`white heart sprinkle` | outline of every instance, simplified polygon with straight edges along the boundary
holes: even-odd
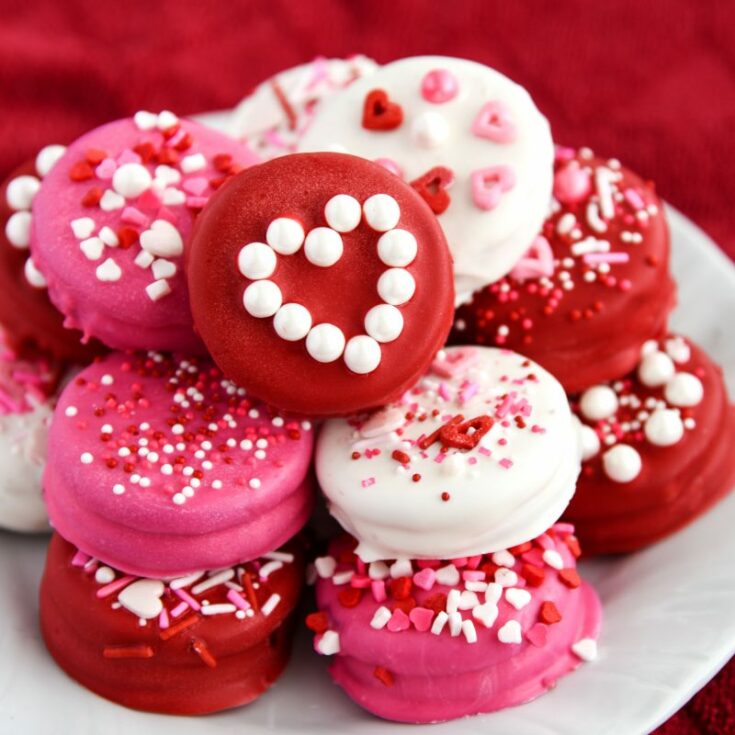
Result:
[[[337,632],[330,630],[326,630],[322,635],[316,647],[318,652],[324,655],[334,655],[340,652],[340,642],[339,635]]]
[[[100,209],[107,212],[116,210],[122,208],[125,204],[125,200],[123,196],[109,189],[103,193],[99,203]]]
[[[171,278],[177,273],[177,265],[171,261],[160,258],[154,261],[151,268],[154,278],[159,279]]]
[[[120,604],[132,613],[141,618],[150,619],[157,617],[163,608],[161,597],[164,592],[165,586],[160,580],[148,579],[139,579],[124,588],[119,594],[117,599]]]
[[[154,221],[148,230],[144,231],[140,236],[140,243],[142,248],[155,256],[164,258],[180,256],[183,252],[183,241],[177,228],[167,221],[158,219]]]
[[[498,606],[490,602],[476,606],[472,611],[473,618],[474,618],[480,622],[487,628],[491,628],[494,624],[498,615]]]
[[[111,228],[107,226],[103,226],[99,231],[98,236],[102,242],[106,245],[110,247],[117,247],[119,244],[119,240],[116,233]]]
[[[549,566],[557,570],[563,569],[564,563],[561,554],[554,549],[548,549],[543,552],[542,557],[543,561]]]
[[[96,275],[97,279],[104,282],[115,282],[119,280],[122,274],[122,271],[115,261],[109,258],[96,268]]]
[[[174,126],[179,122],[179,118],[172,112],[167,110],[158,113],[156,125],[159,130],[166,130]]]
[[[198,153],[196,154],[188,155],[183,158],[180,163],[181,170],[185,173],[190,173],[204,169],[206,166],[206,159],[202,153]]]
[[[571,647],[572,651],[583,661],[588,662],[594,661],[598,655],[598,651],[597,642],[593,639],[589,638],[585,638],[575,643]]]
[[[156,125],[158,116],[153,113],[145,111],[139,111],[135,113],[133,120],[136,126],[141,130],[152,130]]]
[[[437,570],[436,577],[439,584],[451,587],[455,586],[459,583],[460,577],[459,571],[457,569],[452,563]]]
[[[503,625],[498,631],[497,636],[499,641],[506,644],[518,644],[522,642],[521,631],[521,627],[518,621],[514,620],[510,620]]]
[[[114,173],[112,179],[112,185],[114,190],[123,197],[131,199],[139,196],[151,186],[152,178],[147,168],[139,163],[125,163],[117,168]]]
[[[531,595],[527,590],[518,588],[508,588],[505,593],[505,597],[508,603],[512,605],[517,610],[523,609],[531,600]]]
[[[79,245],[80,249],[89,260],[97,260],[103,255],[105,245],[99,237],[93,237],[81,241]]]
[[[73,233],[76,238],[81,240],[90,237],[94,230],[95,226],[95,222],[92,218],[86,217],[82,217],[71,221],[70,225]]]

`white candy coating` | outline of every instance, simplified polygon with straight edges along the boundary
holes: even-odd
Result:
[[[296,303],[289,303],[282,306],[275,315],[274,320],[274,327],[277,334],[286,341],[296,341],[306,337],[312,325],[312,318],[310,313],[303,305]]]
[[[375,194],[367,199],[363,205],[363,209],[365,216],[367,222],[372,229],[381,232],[385,232],[396,227],[400,218],[400,209],[398,203],[392,196],[385,194]]]
[[[670,446],[676,444],[682,437],[684,433],[684,426],[678,411],[671,409],[656,409],[646,421],[644,427],[644,433],[649,442],[657,446]]]
[[[38,175],[42,178],[46,176],[65,152],[66,147],[62,145],[48,145],[41,149],[37,155],[35,161],[35,167]]]
[[[12,214],[6,222],[5,230],[5,234],[10,244],[19,249],[24,249],[28,248],[30,240],[31,218],[31,213],[28,211],[19,211]]]
[[[414,142],[421,148],[432,149],[439,147],[447,140],[450,134],[450,130],[449,125],[445,117],[440,112],[433,110],[429,110],[416,117],[412,124],[411,131]]]
[[[276,314],[282,304],[282,294],[280,289],[274,282],[267,280],[259,280],[250,284],[245,290],[243,297],[243,303],[247,312],[253,316],[259,318],[271,317]]]
[[[272,275],[276,268],[277,258],[276,254],[271,247],[263,243],[252,242],[246,245],[241,249],[238,255],[238,269],[244,276],[252,280],[268,278]]]
[[[675,374],[675,367],[671,358],[664,352],[656,350],[648,353],[642,359],[638,369],[638,376],[642,383],[649,387],[655,387],[663,385]]]
[[[404,323],[403,317],[399,309],[389,304],[380,304],[370,309],[366,315],[364,324],[367,334],[378,342],[384,343],[393,341],[400,335],[403,329]]]
[[[137,163],[125,163],[116,169],[112,178],[112,186],[116,192],[127,199],[137,198],[152,185],[152,178],[147,168],[141,164]]]
[[[329,323],[322,323],[313,327],[309,332],[306,339],[306,348],[309,354],[316,360],[320,362],[327,363],[335,361],[342,355],[345,348],[345,339],[344,335],[340,329],[334,325]]]
[[[631,446],[626,444],[617,444],[603,454],[602,459],[603,468],[606,475],[615,482],[622,483],[630,482],[638,476],[642,467],[642,462],[641,457],[637,450]]]
[[[366,335],[358,335],[350,339],[345,346],[344,355],[344,359],[347,366],[351,371],[360,374],[366,374],[375,370],[378,366],[381,360],[381,348],[377,341],[371,337]]]
[[[702,401],[704,390],[701,380],[696,376],[687,372],[680,372],[673,376],[666,384],[664,391],[664,395],[668,403],[681,407],[692,407],[697,405]]]
[[[320,267],[330,267],[336,263],[342,256],[344,247],[340,234],[331,228],[323,227],[318,227],[311,230],[307,235],[305,240],[304,251],[307,259],[313,264]]]
[[[359,202],[353,197],[345,194],[341,194],[333,197],[328,201],[325,207],[325,215],[328,225],[337,232],[344,233],[354,230],[359,224],[362,217],[362,209]]]
[[[303,227],[300,222],[290,218],[282,217],[274,220],[269,224],[266,234],[266,241],[278,254],[289,255],[298,251],[303,244],[305,235]]]
[[[6,200],[9,207],[14,210],[27,210],[31,208],[32,202],[40,187],[40,181],[37,177],[29,175],[21,175],[11,180],[7,186],[6,193]]]
[[[407,270],[400,268],[392,268],[383,272],[378,280],[377,288],[379,296],[387,303],[396,306],[408,302],[414,295],[416,286],[414,278]]]
[[[389,266],[396,267],[404,267],[412,263],[416,256],[418,247],[416,239],[413,234],[405,230],[399,229],[392,229],[381,236],[378,242],[378,255],[382,262]]]
[[[618,406],[618,400],[614,391],[608,385],[597,385],[586,390],[582,395],[580,401],[580,410],[584,417],[592,421],[596,421],[608,418],[616,413]]]

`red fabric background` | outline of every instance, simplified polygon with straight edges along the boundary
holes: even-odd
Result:
[[[421,1],[417,0],[269,0],[265,2],[178,0],[103,2],[96,0],[0,0],[0,176],[48,142],[67,142],[93,126],[144,109],[170,108],[181,114],[230,107],[262,78],[320,54],[342,56],[361,51],[383,62],[405,55],[436,53],[466,56],[492,65],[528,87],[551,122],[557,141],[593,147],[598,153],[617,156],[640,173],[655,180],[662,195],[706,229],[731,256],[735,257],[735,210],[731,201],[735,187],[735,12],[733,1],[657,0],[495,2],[490,0]],[[735,663],[660,730],[661,735],[735,733]]]

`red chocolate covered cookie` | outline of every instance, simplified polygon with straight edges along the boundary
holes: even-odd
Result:
[[[293,614],[302,585],[303,564],[295,544],[252,562],[207,573],[202,572],[171,580],[129,577],[84,554],[56,533],[50,544],[40,595],[41,630],[48,649],[65,673],[96,693],[130,708],[173,714],[204,714],[246,704],[261,695],[281,674],[290,656]]]
[[[557,149],[553,209],[535,243],[507,277],[476,292],[471,302],[458,310],[450,342],[505,346],[532,358],[556,376],[569,392],[579,391],[598,382],[612,379],[634,369],[642,343],[665,333],[668,314],[675,304],[675,285],[669,273],[669,236],[662,206],[653,187],[615,160],[598,159],[588,150]]]
[[[0,322],[6,330],[5,339],[15,348],[25,353],[42,350],[60,359],[82,363],[87,362],[104,348],[94,340],[87,345],[81,344],[82,334],[79,330],[65,328],[63,316],[49,300],[45,279],[30,256],[31,205],[42,179],[65,151],[64,146],[52,145],[41,150],[35,160],[29,161],[14,171],[2,186],[0,193]]]
[[[282,409],[316,415],[342,414],[379,405],[394,399],[417,380],[444,341],[451,322],[453,299],[451,258],[439,224],[426,203],[414,190],[376,163],[334,152],[285,156],[239,174],[214,197],[202,213],[192,239],[188,263],[189,290],[196,327],[223,373],[256,395]]]
[[[735,407],[729,404],[720,369],[700,349],[681,336],[645,343],[636,371],[616,381],[591,387],[572,399],[572,407],[583,423],[584,463],[575,494],[565,516],[573,521],[587,553],[613,553],[634,551],[671,534],[703,512],[735,486],[735,456],[731,450],[735,441]]]

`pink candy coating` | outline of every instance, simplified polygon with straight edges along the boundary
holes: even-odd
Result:
[[[556,172],[554,179],[553,192],[555,197],[561,202],[565,204],[573,204],[583,200],[588,196],[591,190],[591,179],[589,173],[582,170],[576,161],[572,161]]]
[[[449,71],[445,69],[435,69],[427,73],[424,77],[421,84],[421,93],[423,98],[429,102],[435,104],[441,104],[451,100],[459,93],[459,85],[455,76]]]

